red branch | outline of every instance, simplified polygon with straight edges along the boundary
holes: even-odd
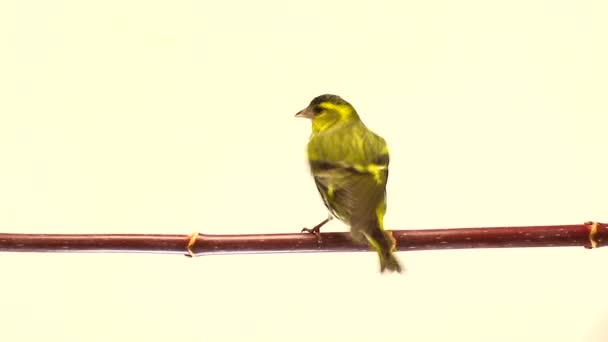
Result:
[[[322,241],[318,241],[315,235],[306,233],[280,234],[221,235],[194,234],[190,235],[106,234],[20,234],[0,233],[0,252],[134,252],[191,254],[197,255],[258,253],[305,252],[340,252],[369,251],[368,247],[356,244],[351,241],[348,233],[329,232],[321,234]],[[608,242],[608,224],[587,222],[585,224],[571,225],[467,228],[403,230],[392,231],[397,243],[397,251],[481,248],[549,247],[582,246],[589,248],[604,247]]]

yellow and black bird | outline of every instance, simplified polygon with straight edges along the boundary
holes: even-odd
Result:
[[[386,141],[366,127],[352,105],[337,95],[324,94],[314,98],[308,107],[297,113],[296,117],[309,118],[312,122],[312,132],[307,149],[307,153],[311,171],[318,190],[330,213],[350,226],[352,239],[356,242],[368,244],[379,253],[381,272],[388,271],[401,272],[401,265],[393,253],[395,249],[395,241],[392,235],[383,228],[383,220],[386,210],[386,188],[388,176],[389,155]],[[311,229],[303,229],[318,235],[320,229],[332,216]]]

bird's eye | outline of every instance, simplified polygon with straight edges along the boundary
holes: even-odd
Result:
[[[319,106],[315,106],[314,108],[313,106],[313,111],[315,116],[320,114],[323,110],[323,108]]]

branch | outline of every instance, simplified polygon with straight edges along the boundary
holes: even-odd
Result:
[[[193,234],[189,235],[133,234],[20,234],[0,233],[0,252],[129,252],[186,254],[193,255],[263,253],[302,252],[342,252],[369,251],[369,247],[353,243],[346,232],[321,233],[321,242],[313,234],[305,233],[280,234],[219,235]],[[397,251],[484,248],[549,247],[582,246],[589,248],[604,247],[608,242],[608,225],[604,223],[588,222],[580,225],[497,227],[405,230],[392,231],[397,243]]]

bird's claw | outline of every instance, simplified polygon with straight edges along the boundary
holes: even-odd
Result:
[[[305,232],[313,234],[317,237],[318,244],[322,242],[322,240],[320,232],[320,227],[315,227],[311,229],[307,228],[304,228],[300,231],[303,233]]]
[[[320,228],[332,219],[331,215],[330,217],[329,215],[328,218],[324,220],[315,226],[311,229],[307,228],[303,228],[301,231],[302,233],[305,232],[311,233],[315,235],[317,238],[317,242],[321,244],[322,240],[320,232]]]

